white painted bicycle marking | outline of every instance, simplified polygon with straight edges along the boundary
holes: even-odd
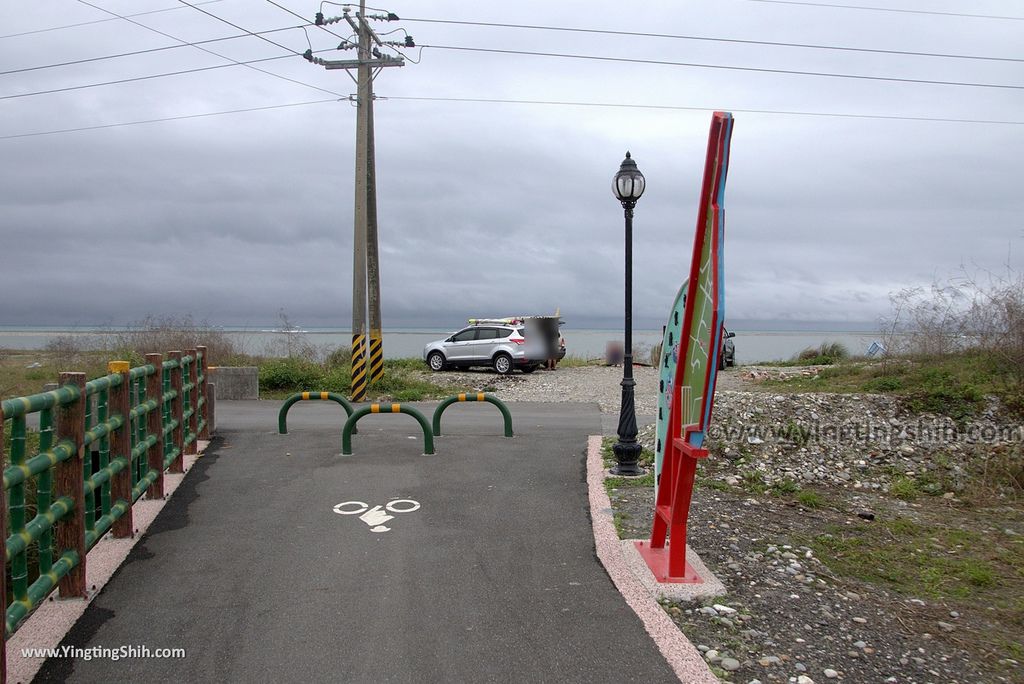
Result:
[[[370,527],[370,531],[377,533],[387,532],[392,529],[383,524],[395,518],[391,513],[399,514],[413,512],[419,509],[421,505],[418,501],[407,499],[395,499],[384,505],[376,505],[371,508],[367,503],[360,501],[349,501],[337,504],[333,508],[334,512],[341,515],[359,515],[359,519]]]

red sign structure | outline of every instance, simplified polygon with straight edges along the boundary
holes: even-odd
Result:
[[[705,432],[710,421],[722,342],[724,315],[724,196],[733,120],[729,112],[714,112],[711,124],[683,321],[679,339],[681,348],[685,342],[685,354],[681,351],[673,384],[664,460],[658,484],[654,519],[650,542],[636,541],[637,548],[658,581],[665,583],[699,583],[703,581],[686,560],[687,523],[697,462],[709,454],[703,447]]]

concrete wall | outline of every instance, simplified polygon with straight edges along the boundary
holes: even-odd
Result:
[[[259,399],[258,367],[227,367],[219,366],[209,368],[210,377],[209,381],[216,384],[216,400],[254,400]]]

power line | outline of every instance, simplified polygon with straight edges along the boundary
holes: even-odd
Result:
[[[198,7],[198,3],[193,4],[183,0],[177,0],[182,4],[210,17],[244,32],[279,48],[292,53],[301,57],[301,53],[278,43],[242,27],[212,13]]]
[[[0,76],[5,75],[62,67],[152,53],[219,42],[250,37],[249,33],[235,35],[192,42],[183,42],[177,45],[171,45],[109,55],[88,58],[44,65],[14,69],[0,72]],[[274,33],[303,28],[303,26],[292,26],[258,32],[262,34]],[[126,18],[135,15],[125,15]]]
[[[381,99],[394,100],[513,104],[636,109],[648,110],[693,111],[715,111],[717,108],[689,106],[594,102],[482,98],[424,96],[389,96]],[[833,112],[819,112],[792,110],[747,109],[725,108],[733,112],[778,115],[890,120],[951,123],[1004,125],[1024,125],[1024,121],[1008,120],[992,120],[915,116],[885,115]]]
[[[0,35],[0,39],[9,38],[42,33],[59,30],[114,21],[114,17],[107,19],[100,19],[59,26],[33,30],[3,35]],[[168,8],[152,10],[125,15],[125,17],[135,17],[184,9],[183,7],[176,6]],[[203,2],[197,2],[196,5],[206,5],[222,1],[220,0],[206,0]]]
[[[430,45],[422,45],[423,48],[429,48],[460,51],[566,58],[598,61],[661,65],[724,70],[809,76],[906,83],[1017,90],[1024,90],[1024,85],[978,83],[890,77],[838,73],[723,65],[631,58],[515,50],[458,46]]]
[[[687,40],[781,47],[883,54],[991,61],[1024,62],[1024,59],[942,53],[879,49],[843,46],[722,38],[680,34],[672,34],[553,26],[469,21],[411,18],[402,17],[402,21],[459,25],[493,27],[609,35]]]
[[[637,110],[670,111],[714,111],[714,108],[670,105],[576,101],[564,101],[426,96],[391,96],[380,99],[389,100],[500,104],[632,109]],[[18,139],[174,121],[312,105],[338,101],[333,98],[309,101],[211,112],[70,128],[0,136],[0,140]],[[818,112],[790,110],[744,109],[726,108],[733,112],[787,116],[802,116],[822,118],[864,119],[990,125],[1024,125],[1024,121],[1010,120],[989,120],[916,116],[880,115],[834,112]]]
[[[883,7],[823,3],[793,0],[748,0],[755,2],[837,8],[858,10],[879,11],[902,13],[947,16],[1007,20],[1024,20],[1024,17],[974,14],[925,10],[903,9]]]
[[[291,58],[293,55],[281,55],[279,56],[201,67],[175,71],[87,84],[72,86],[0,96],[0,101],[47,94],[52,94],[104,86],[149,80],[159,78],[209,71],[237,66],[244,66],[252,64]],[[345,97],[340,94],[303,83],[299,81],[293,81],[299,84],[327,92],[338,97]],[[322,52],[333,51],[331,49],[317,51]]]
[[[105,129],[163,122],[203,118],[223,115],[288,108],[327,103],[338,101],[335,99],[324,99],[319,100],[255,107],[187,115],[183,115],[143,120],[70,128],[19,134],[0,136],[0,140],[34,137]]]
[[[300,14],[272,0],[267,0],[268,3],[298,18],[308,22],[306,18]],[[313,24],[332,36],[342,41],[342,44],[350,42],[348,38],[343,37],[328,28],[322,24]]]
[[[251,70],[271,76],[278,79],[333,95],[337,97],[343,97],[339,93],[256,67],[252,66],[250,62],[242,62],[193,43],[189,42],[106,9],[93,4],[85,0],[77,0],[81,3],[122,19],[149,31],[176,41],[184,45],[190,45],[204,52],[229,61],[234,65],[243,66]],[[250,35],[261,39],[294,54],[300,54],[288,48],[266,38],[255,34],[248,30],[225,21],[232,26]],[[217,17],[182,0],[178,1],[210,16]]]

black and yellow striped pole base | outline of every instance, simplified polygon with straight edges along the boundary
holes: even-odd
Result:
[[[382,334],[380,330],[371,330],[369,338],[369,384],[372,385],[383,377],[383,355]]]
[[[367,352],[366,346],[367,338],[365,334],[360,333],[352,335],[351,374],[351,401],[363,401],[366,396],[368,383]]]

